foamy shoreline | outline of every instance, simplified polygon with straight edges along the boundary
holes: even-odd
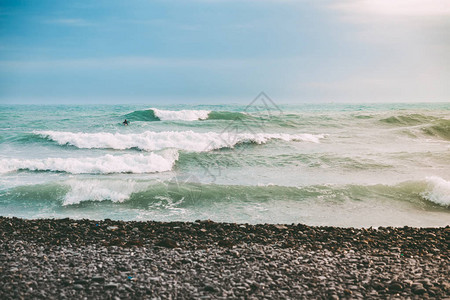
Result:
[[[0,297],[4,299],[13,298],[77,298],[104,299],[118,297],[197,299],[198,298],[216,299],[248,297],[257,299],[314,298],[385,298],[391,296],[444,298],[450,296],[448,261],[449,255],[447,239],[450,233],[450,228],[393,228],[363,229],[328,227],[314,227],[297,224],[288,225],[216,223],[210,221],[186,222],[139,222],[52,219],[29,220],[0,217],[1,271]]]

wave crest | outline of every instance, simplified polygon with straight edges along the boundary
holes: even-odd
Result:
[[[202,120],[207,119],[209,114],[212,111],[204,110],[183,110],[177,111],[165,110],[153,108],[149,109],[152,110],[157,117],[161,120],[176,120],[189,121]]]
[[[231,148],[240,143],[252,143],[263,144],[272,139],[276,139],[286,141],[303,141],[317,143],[326,136],[323,134],[301,134],[261,133],[257,134],[245,133],[217,133],[213,132],[199,133],[191,131],[183,131],[179,132],[173,131],[158,132],[148,131],[141,133],[132,134],[110,133],[103,132],[97,133],[80,133],[49,131],[36,131],[35,134],[54,141],[61,145],[69,144],[81,148],[105,148],[121,150],[136,148],[147,151],[152,151],[173,148],[189,151],[200,152],[209,151],[222,148]]]
[[[190,121],[203,120],[207,119],[211,111],[205,110],[183,110],[175,111],[158,109],[154,108],[151,108],[146,110],[141,110],[135,111],[125,115],[126,118],[132,121]]]
[[[186,121],[209,120],[230,120],[243,119],[250,118],[250,115],[240,112],[220,111],[198,110],[183,110],[175,111],[158,109],[154,108],[152,108],[145,110],[140,110],[129,113],[124,117],[132,121]]]
[[[150,109],[151,110],[140,110],[129,113],[125,115],[125,118],[131,121],[160,121],[160,119],[155,115],[154,111]]]
[[[167,151],[162,154],[151,153],[146,155],[140,154],[128,154],[117,156],[108,154],[100,157],[78,158],[57,158],[35,159],[26,160],[16,159],[0,159],[0,173],[6,173],[21,170],[65,172],[75,174],[97,174],[120,173],[153,173],[170,171],[178,158],[178,151]]]
[[[450,182],[443,179],[443,178],[435,176],[431,176],[426,178],[427,184],[428,186],[426,191],[421,193],[422,197],[427,200],[433,202],[442,206],[449,207],[450,205]]]
[[[137,181],[131,180],[69,180],[63,183],[71,188],[69,190],[63,199],[63,205],[72,205],[79,204],[84,201],[110,201],[120,203],[128,200],[133,193],[139,192],[147,189],[149,185]]]

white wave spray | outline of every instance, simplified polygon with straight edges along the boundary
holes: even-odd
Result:
[[[42,171],[54,171],[65,172],[75,174],[92,173],[97,174],[120,173],[152,173],[170,171],[178,158],[178,151],[166,151],[161,154],[152,153],[148,154],[105,155],[100,157],[60,158],[32,159],[0,159],[0,173],[10,172],[19,170]]]
[[[238,133],[240,134],[226,132],[222,133],[209,132],[203,133],[198,133],[191,131],[173,131],[157,132],[149,131],[137,134],[105,133],[107,132],[93,133],[80,133],[49,131],[36,131],[35,134],[48,138],[55,141],[61,145],[69,144],[81,148],[107,148],[121,150],[135,148],[147,151],[152,151],[173,148],[189,151],[200,152],[223,148],[231,148],[240,143],[251,142],[259,144],[263,144],[272,139],[276,139],[286,141],[302,141],[318,143],[326,135],[322,134],[315,135],[313,134],[294,134],[296,135],[277,133],[260,133],[256,134],[248,133]]]
[[[435,176],[431,176],[426,178],[427,183],[428,187],[426,192],[421,193],[422,197],[430,201],[446,207],[450,206],[450,182],[440,177]]]
[[[71,205],[78,204],[84,201],[102,201],[109,200],[113,202],[123,202],[129,199],[132,194],[147,189],[150,184],[135,181],[133,180],[74,180],[76,179],[67,181],[64,183],[70,187],[70,191],[65,196],[63,200],[63,205]]]
[[[164,110],[153,108],[149,108],[154,112],[155,116],[159,118],[161,120],[176,120],[189,121],[202,120],[207,119],[209,114],[212,111],[202,110],[182,110],[176,111]]]

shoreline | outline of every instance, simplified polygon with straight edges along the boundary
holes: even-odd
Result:
[[[378,299],[394,296],[405,298],[450,298],[449,248],[450,227],[432,228],[394,227],[364,228],[315,227],[303,225],[218,223],[210,221],[182,222],[147,222],[102,220],[44,219],[31,220],[0,217],[1,271],[0,298],[84,298],[94,299],[127,298],[226,299],[243,298],[257,299],[318,298],[326,299],[353,298]]]

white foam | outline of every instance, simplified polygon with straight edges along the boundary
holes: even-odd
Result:
[[[108,133],[104,132],[94,133],[80,133],[49,131],[36,131],[34,133],[53,140],[62,145],[69,144],[81,148],[107,148],[120,150],[136,148],[147,151],[152,151],[173,148],[189,151],[200,152],[229,147],[234,147],[237,143],[250,142],[262,144],[272,139],[278,139],[286,141],[304,141],[317,143],[326,136],[323,134],[316,135],[312,134],[301,134],[261,133],[257,134],[247,133],[238,133],[240,134],[226,132],[222,133],[209,132],[203,133],[198,133],[191,131],[183,131],[179,132],[173,131],[158,132],[148,131],[142,133],[134,134]]]
[[[212,111],[202,110],[181,110],[177,111],[163,110],[154,108],[150,108],[160,120],[178,120],[189,121],[202,120],[207,119],[209,114]]]
[[[178,151],[166,151],[160,155],[154,153],[144,154],[106,155],[98,157],[62,158],[28,159],[30,160],[16,159],[0,159],[0,173],[10,172],[20,170],[43,171],[57,171],[75,174],[92,173],[100,174],[115,173],[148,173],[163,172],[171,170],[178,157]]]
[[[148,187],[148,184],[141,183],[133,180],[74,180],[66,180],[65,184],[69,186],[70,190],[64,198],[63,205],[69,205],[78,204],[84,201],[102,201],[109,200],[113,202],[123,202],[129,199],[132,194],[144,190]]]
[[[446,181],[446,180],[440,177],[436,176],[432,176],[430,177],[426,177],[427,185],[427,191],[420,194],[426,199],[433,202],[443,206],[450,206],[450,181]]]

